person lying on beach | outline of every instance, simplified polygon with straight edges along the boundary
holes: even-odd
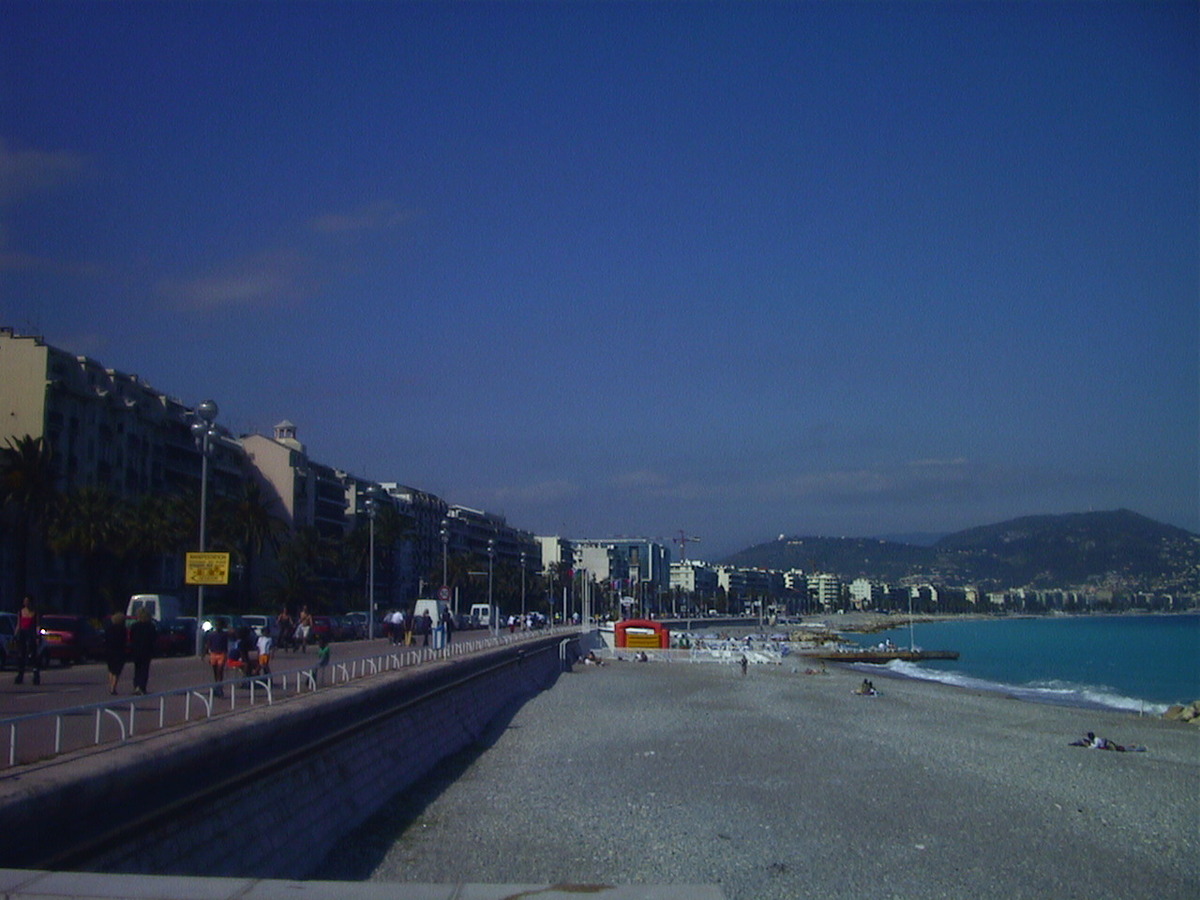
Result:
[[[1120,752],[1144,752],[1146,748],[1138,746],[1126,746],[1118,744],[1106,738],[1100,737],[1089,731],[1086,736],[1070,743],[1071,746],[1078,746]]]

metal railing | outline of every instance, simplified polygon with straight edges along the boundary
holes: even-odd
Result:
[[[558,634],[577,634],[579,626],[558,626],[553,628],[490,635],[486,638],[454,641],[438,648],[394,645],[385,651],[271,675],[257,675],[216,683],[212,682],[152,694],[0,719],[0,740],[7,740],[1,769],[42,761],[90,747],[124,742],[147,733],[202,722],[264,705],[272,705],[315,691],[432,662]]]

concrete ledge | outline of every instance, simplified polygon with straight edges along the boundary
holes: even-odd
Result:
[[[324,847],[374,813],[381,805],[447,757],[474,742],[498,713],[551,685],[561,670],[560,636],[339,684],[275,707],[260,707],[239,715],[183,727],[1,780],[0,815],[10,825],[0,846],[0,865],[126,873],[266,877],[304,877],[316,871],[320,853],[296,856],[295,847]],[[380,791],[380,772],[397,773]]]
[[[582,896],[611,900],[725,900],[718,887],[703,885],[631,885],[411,884],[407,883],[306,881],[170,876],[101,875],[92,873],[60,873],[22,870],[0,869],[0,896],[7,900],[107,900],[114,897],[124,900],[272,900],[284,896],[301,900],[513,900],[536,897],[540,900],[578,900]]]

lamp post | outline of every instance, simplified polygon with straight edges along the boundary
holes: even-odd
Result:
[[[526,554],[523,550],[520,555],[521,567],[521,609],[522,627],[524,627],[524,623],[526,612]]]
[[[219,410],[217,404],[211,400],[204,400],[195,410],[196,419],[190,425],[191,432],[201,453],[202,459],[198,552],[205,552],[208,462],[213,440],[220,433],[214,423]],[[198,656],[203,652],[204,585],[197,585],[197,612],[195,650]]]
[[[442,589],[448,589],[448,553],[449,531],[449,520],[444,518],[441,524],[440,534],[443,547],[443,568]]]
[[[497,620],[496,625],[498,630],[498,616],[494,615],[493,598],[493,574],[495,551],[495,543],[494,539],[489,539],[488,544],[489,567],[488,570],[488,596],[489,618]]]
[[[375,522],[378,504],[378,489],[375,485],[371,485],[366,492],[365,506],[369,522],[369,561],[368,584],[368,640],[374,640],[374,627],[376,616],[375,591]]]

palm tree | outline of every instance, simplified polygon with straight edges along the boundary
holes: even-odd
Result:
[[[183,551],[194,543],[198,518],[198,499],[192,494],[143,494],[129,509],[125,553],[134,570],[135,587],[157,586],[168,580],[162,571],[154,571],[165,557],[181,557]]]
[[[100,596],[102,576],[109,575],[104,593],[112,597],[114,587],[112,580],[119,554],[128,546],[126,531],[127,516],[123,514],[123,505],[108,488],[100,486],[83,486],[71,492],[57,506],[48,528],[50,544],[57,553],[78,554],[82,570],[87,608],[98,618],[110,612]]]
[[[16,541],[16,587],[19,596],[24,596],[29,590],[29,555],[42,549],[43,530],[56,496],[57,469],[51,447],[40,437],[34,438],[27,434],[19,438],[9,438],[0,450],[0,505],[13,516]]]
[[[234,558],[244,566],[245,583],[254,589],[254,564],[267,548],[274,552],[278,550],[281,536],[286,529],[286,523],[272,512],[270,503],[260,483],[252,478],[242,482],[240,491],[236,497],[219,499],[214,509],[215,545],[228,547]]]

